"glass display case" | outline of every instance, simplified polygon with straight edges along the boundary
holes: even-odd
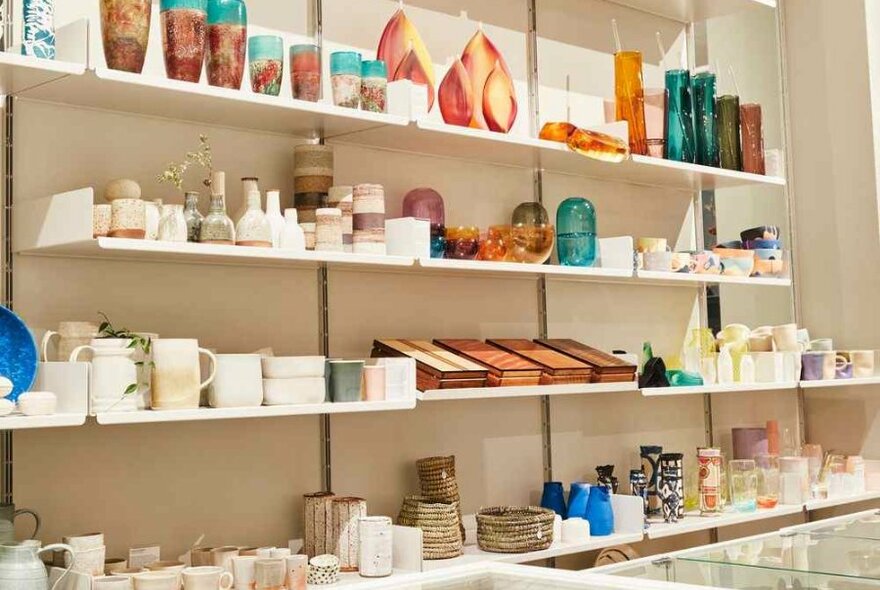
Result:
[[[796,526],[790,527],[784,530],[802,533],[807,533],[817,537],[822,536],[830,536],[872,540],[880,542],[880,510],[871,510]]]

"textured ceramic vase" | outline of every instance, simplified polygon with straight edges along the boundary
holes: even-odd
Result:
[[[329,541],[331,530],[331,503],[335,495],[331,492],[319,492],[311,494],[304,495],[304,552],[310,557],[326,554],[333,551],[333,546]]]
[[[107,66],[111,69],[141,74],[145,60],[150,33],[152,6],[152,0],[100,0],[102,36],[104,52]]]
[[[318,46],[310,44],[291,45],[290,52],[290,61],[292,93],[294,99],[317,102],[321,94],[321,83],[320,52]]]
[[[343,252],[343,231],[342,210],[335,208],[321,208],[316,211],[315,251],[322,251]]]
[[[385,254],[385,195],[383,185],[373,184],[362,184],[354,186],[352,207],[353,213],[353,252],[368,254]]]
[[[241,246],[263,247],[271,248],[273,244],[272,239],[272,227],[266,215],[262,210],[260,192],[252,191],[247,195],[248,209],[236,225],[236,245]]]
[[[650,514],[655,514],[659,512],[660,508],[660,500],[658,495],[659,463],[662,447],[653,445],[640,446],[640,456],[642,465],[642,469],[646,476],[647,480],[648,509]]]
[[[383,516],[374,516],[372,517],[361,517],[358,522],[360,546],[358,568],[360,576],[369,578],[380,577],[386,577],[392,574],[393,526],[390,518]]]
[[[200,79],[204,61],[206,42],[207,0],[161,0],[161,8],[160,17],[162,33],[163,51],[166,74],[169,79],[181,80],[197,83]]]
[[[207,72],[209,85],[233,89],[240,89],[244,72],[247,41],[247,9],[243,0],[208,0],[207,21]]]
[[[367,515],[367,502],[361,498],[345,497],[343,498],[334,498],[331,502],[332,524],[332,534],[333,552],[339,560],[339,568],[341,572],[354,572],[358,571],[360,545],[359,520]]]
[[[146,218],[145,205],[143,201],[139,199],[116,199],[111,204],[111,218],[109,236],[114,237],[123,238],[144,239],[146,232]]]
[[[222,194],[214,194],[211,199],[209,213],[202,222],[199,241],[202,243],[229,245],[235,245],[235,228],[233,223],[226,213],[225,201]]]

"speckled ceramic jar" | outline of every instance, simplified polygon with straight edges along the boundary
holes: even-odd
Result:
[[[353,188],[352,216],[353,224],[353,252],[367,254],[385,254],[385,198],[383,185],[371,184],[360,184]]]
[[[144,239],[146,233],[145,212],[144,202],[139,199],[116,199],[111,205],[111,218],[109,236],[114,237],[138,239]]]
[[[99,204],[93,206],[93,238],[104,237],[109,234],[111,222],[111,210],[112,206],[108,204]]]
[[[316,242],[315,249],[318,251],[326,251],[343,252],[343,242],[342,213],[340,209],[336,208],[321,208],[316,211],[316,231],[315,238]]]

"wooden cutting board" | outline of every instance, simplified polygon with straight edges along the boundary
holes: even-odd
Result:
[[[605,352],[570,339],[537,339],[536,342],[572,357],[593,367],[593,382],[618,382],[634,380],[637,367]]]
[[[439,339],[433,341],[438,345],[464,357],[488,367],[490,374],[500,377],[540,377],[542,370],[540,366],[524,358],[482,341],[474,339]]]
[[[389,355],[394,356],[406,356],[416,359],[418,369],[441,380],[450,379],[470,379],[485,380],[488,372],[485,367],[442,348],[428,341],[416,341],[396,339],[374,340],[373,356]]]
[[[559,352],[528,339],[490,339],[486,342],[525,358],[530,361],[542,366],[545,373],[552,376],[573,375],[590,376],[592,372],[591,366],[563,353]]]

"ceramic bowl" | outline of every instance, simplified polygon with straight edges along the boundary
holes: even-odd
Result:
[[[69,545],[76,551],[100,548],[104,547],[104,537],[103,533],[97,532],[91,532],[63,537],[63,542],[68,545]]]
[[[717,244],[715,247],[717,250],[718,248],[725,249],[743,249],[743,242],[739,240],[733,240]]]
[[[122,558],[106,558],[104,565],[104,572],[107,576],[114,575],[118,572],[125,571],[127,570],[127,560]]]
[[[739,249],[716,247],[713,251],[723,259],[728,258],[754,258],[755,254],[753,250]]]
[[[762,239],[757,239],[755,240],[750,240],[745,243],[745,248],[753,250],[763,249],[782,250],[782,243],[780,240]]]
[[[722,257],[722,275],[729,276],[735,276],[746,277],[751,276],[754,269],[755,263],[754,257],[730,257],[726,258]]]
[[[40,392],[33,391],[26,392],[19,396],[18,401],[19,409],[23,414],[27,416],[50,415],[56,413],[57,403],[57,398],[54,393],[48,392]]]
[[[104,573],[104,566],[106,551],[105,547],[100,547],[82,550],[75,550],[75,561],[73,571],[93,576],[102,576]],[[65,561],[69,561],[69,555],[65,557]],[[69,566],[69,562],[65,565]]]
[[[777,240],[779,237],[779,226],[757,226],[759,227],[750,228],[745,230],[740,233],[741,241],[746,242],[753,240]]]
[[[694,271],[694,260],[692,254],[687,252],[676,252],[672,254],[671,263],[671,271],[679,273],[689,273]]]
[[[720,256],[714,252],[708,251],[704,251],[698,253],[693,256],[694,272],[698,274],[720,274],[721,270],[721,263]]]
[[[15,404],[10,400],[3,397],[0,401],[0,416],[5,416],[10,414],[15,408]]]
[[[305,377],[293,379],[263,379],[264,405],[282,405],[299,404],[322,403],[327,395],[324,377]]]
[[[267,379],[285,379],[307,377],[324,377],[325,361],[325,357],[321,356],[285,357],[267,357],[262,357],[262,365],[263,377]]]

